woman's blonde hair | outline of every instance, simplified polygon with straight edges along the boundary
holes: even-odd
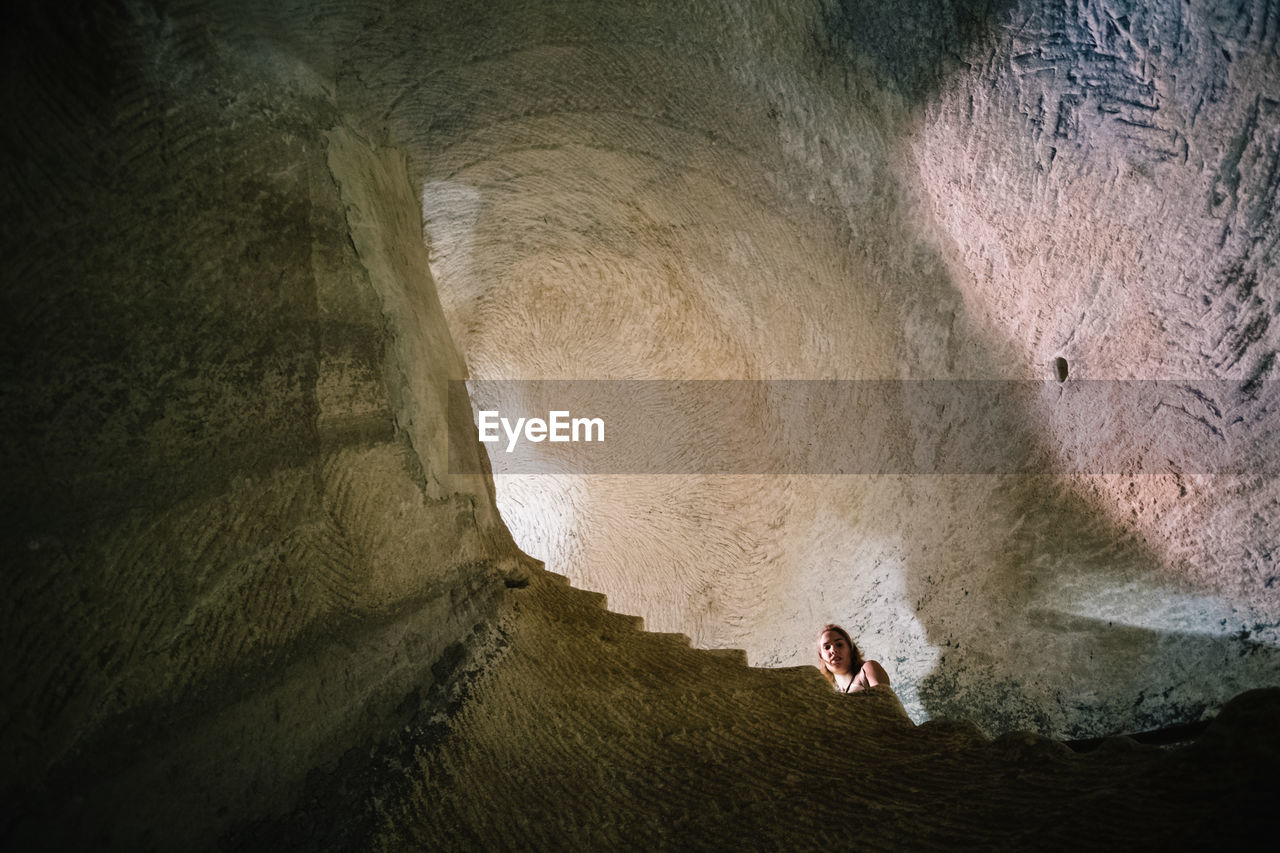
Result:
[[[850,648],[851,660],[851,670],[855,675],[861,668],[864,662],[858,648],[846,630],[838,625],[829,623],[823,626],[819,633],[817,640],[817,648],[819,660],[819,668],[824,678],[834,687],[835,683],[834,673],[830,671],[822,657],[822,636],[828,632],[835,632],[842,636]]]

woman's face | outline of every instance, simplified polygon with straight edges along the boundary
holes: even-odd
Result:
[[[851,666],[851,650],[849,645],[841,634],[835,631],[825,631],[820,638],[820,655],[829,670],[838,674],[849,674]]]

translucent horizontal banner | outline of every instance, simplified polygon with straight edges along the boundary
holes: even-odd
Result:
[[[455,473],[479,473],[473,441],[485,448],[494,474],[999,474],[1043,472],[1094,474],[1275,474],[1277,470],[1280,387],[1273,381],[1072,380],[1067,381],[719,380],[478,380],[451,383],[451,470]],[[456,426],[469,420],[475,429],[469,433]]]

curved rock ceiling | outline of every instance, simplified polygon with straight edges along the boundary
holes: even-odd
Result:
[[[1098,380],[1268,379],[1274,375],[1280,116],[1276,5],[917,2],[905,5],[834,1],[705,4],[489,3],[464,11],[444,6],[372,13],[304,56],[336,55],[341,102],[409,151],[421,182],[427,246],[450,327],[474,379],[1041,379]],[[1036,475],[792,476],[497,476],[498,505],[521,546],[578,585],[607,593],[611,608],[644,616],[649,629],[687,633],[699,647],[742,647],[756,665],[808,663],[816,626],[841,621],[888,667],[912,717],[961,716],[993,732],[1019,727],[1076,736],[1193,720],[1239,690],[1275,680],[1279,617],[1274,550],[1277,495],[1266,444],[1254,476],[1167,465],[1079,475],[1053,463],[1064,441],[1049,428],[1042,439],[1050,461]],[[1109,422],[1096,440],[1131,446],[1172,427],[1160,411],[1205,417],[1209,429],[1266,422],[1274,396],[1200,398],[1172,385],[1155,411]],[[879,411],[819,413],[797,422],[819,439],[842,417],[907,432],[930,415],[888,400]],[[793,453],[742,429],[725,440],[759,443],[759,454]]]
[[[1051,380],[1067,369],[1069,380],[1253,380],[1252,392],[1208,399],[1173,384],[1152,412],[1107,423],[1097,440],[1138,447],[1185,414],[1212,429],[1267,435],[1276,344],[1280,84],[1275,3],[1225,10],[1212,3],[760,2],[719,4],[597,3],[280,4],[267,11],[221,2],[209,30],[216,53],[260,82],[407,150],[423,208],[426,243],[449,327],[473,379]],[[497,503],[518,544],[577,585],[608,594],[612,609],[641,615],[651,630],[686,633],[698,647],[742,647],[754,665],[809,663],[816,626],[840,621],[888,668],[910,715],[972,718],[990,733],[1023,727],[1061,736],[1084,736],[1196,720],[1242,689],[1273,682],[1277,663],[1274,449],[1262,441],[1256,473],[1227,474],[1157,465],[1097,474],[1071,473],[1060,461],[1065,441],[1050,424],[1039,438],[1044,467],[1033,474],[811,475],[803,444],[839,440],[849,421],[929,456],[913,434],[940,416],[889,394],[870,409],[791,412],[786,435],[727,426],[724,439],[772,462],[772,475],[498,475]],[[159,23],[155,66],[187,70],[156,85],[195,85],[200,63]],[[716,427],[718,412],[673,412],[673,429]],[[997,428],[976,437],[975,454],[999,453],[1007,437]]]
[[[1017,733],[990,742],[978,734],[1030,728],[1062,739],[1174,725],[1212,716],[1237,692],[1277,683],[1276,201],[1280,190],[1280,4],[1207,2],[246,3],[243,0],[29,4],[4,41],[4,482],[0,507],[10,568],[0,686],[5,834],[30,847],[563,846],[845,838],[806,798],[842,779],[885,845],[1075,841],[1085,810],[1121,846],[1232,841],[1262,832],[1274,799],[1276,689],[1238,696],[1193,747],[1165,752],[1120,739],[1079,757],[1056,743]],[[626,464],[591,473],[513,473],[501,450],[490,477],[451,378],[470,375],[474,405],[501,380],[608,380],[578,386],[634,405],[658,403],[658,432],[623,444]],[[917,728],[885,692],[836,697],[809,666],[816,627],[830,620],[846,625],[888,671]],[[637,380],[732,380],[736,396],[680,396],[685,387]],[[534,568],[515,542],[578,588]]]

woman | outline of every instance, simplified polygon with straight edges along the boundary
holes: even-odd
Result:
[[[826,624],[820,634],[818,647],[820,662],[819,667],[827,681],[839,692],[846,693],[858,692],[877,685],[889,686],[889,676],[876,660],[863,661],[857,648],[846,631],[838,625]]]

